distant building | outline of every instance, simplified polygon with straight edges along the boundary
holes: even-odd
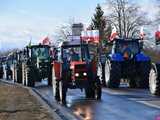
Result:
[[[80,36],[81,34],[82,29],[83,31],[83,24],[81,23],[76,23],[72,25],[72,36]]]

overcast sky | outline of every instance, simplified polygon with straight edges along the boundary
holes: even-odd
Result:
[[[44,37],[48,35],[50,36],[53,35],[58,27],[68,22],[72,19],[76,22],[89,23],[91,17],[95,11],[94,11],[97,4],[99,3],[102,5],[104,5],[105,0],[0,0],[0,50],[5,50],[3,49],[22,47],[29,43],[29,41],[32,36],[32,42],[37,42]],[[138,3],[142,6],[144,10],[149,11],[150,15],[150,16],[154,16],[155,12],[156,12],[155,8],[155,4],[156,4],[155,0],[140,0],[142,1]]]

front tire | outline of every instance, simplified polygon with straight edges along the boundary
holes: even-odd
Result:
[[[86,89],[85,87],[85,97],[88,99],[94,99],[95,97],[95,88],[94,83],[90,83]]]
[[[136,79],[137,78],[133,77],[129,80],[129,87],[132,88],[136,88],[137,87],[136,83]]]
[[[109,60],[107,60],[105,66],[105,76],[106,86],[110,88],[118,88],[120,84],[121,74],[121,64],[118,62],[113,62]]]
[[[97,100],[101,100],[102,93],[102,89],[100,80],[98,76],[97,77],[97,78],[95,86],[95,97]]]
[[[158,64],[152,64],[149,76],[149,89],[151,93],[151,94],[160,96],[160,65]]]

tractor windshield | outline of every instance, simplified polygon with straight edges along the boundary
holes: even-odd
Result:
[[[90,59],[88,48],[85,46],[71,46],[69,47],[64,47],[63,50],[63,60],[72,61],[81,61],[79,60],[85,61]]]
[[[124,42],[120,41],[122,42],[117,42],[115,50],[117,51],[115,52],[122,53],[123,54],[126,49],[127,49],[133,53],[131,54],[135,54],[134,55],[138,53],[139,53],[140,49],[139,46],[139,42],[135,41],[122,41]]]
[[[35,58],[39,58],[40,60],[43,59],[48,59],[49,57],[49,48],[47,47],[33,47],[32,50],[32,57]]]

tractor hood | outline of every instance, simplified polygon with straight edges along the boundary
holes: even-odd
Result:
[[[81,68],[86,68],[86,62],[83,62],[83,61],[72,61],[72,62],[70,62],[70,69],[74,70],[73,69],[81,69]],[[78,66],[79,66],[79,67]],[[78,68],[77,68],[78,67]]]

